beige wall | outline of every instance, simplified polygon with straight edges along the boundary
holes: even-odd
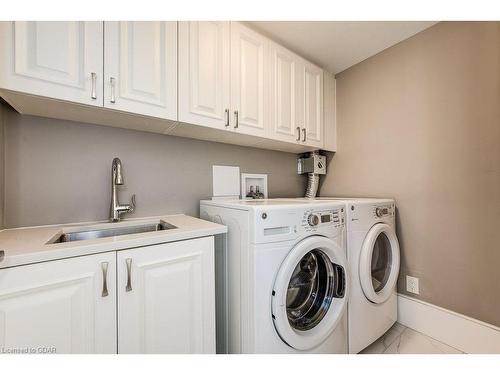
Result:
[[[109,214],[110,194],[110,171],[113,157],[119,156],[123,163],[125,187],[120,193],[120,202],[127,203],[132,193],[137,195],[137,211],[127,217],[181,213],[198,215],[199,200],[209,198],[212,194],[212,165],[239,165],[242,172],[267,173],[270,194],[274,197],[302,195],[306,184],[304,178],[296,174],[296,154],[269,151],[128,130],[21,115],[8,109],[6,116],[5,227],[13,227],[107,219]]]
[[[4,138],[4,117],[3,113],[4,109],[3,105],[0,102],[0,228],[3,228],[4,220],[4,155],[5,151]]]
[[[405,292],[404,276],[409,274],[420,278],[420,298],[436,305],[500,326],[500,22],[493,23],[441,23],[337,75],[337,100],[338,152],[333,158],[328,175],[321,189],[321,195],[343,195],[393,197],[397,200],[399,237],[402,249],[401,277],[398,290]]]

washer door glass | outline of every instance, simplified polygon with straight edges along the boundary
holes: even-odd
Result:
[[[391,273],[392,257],[392,251],[390,242],[386,234],[382,231],[377,237],[374,244],[371,262],[371,279],[373,287],[376,293],[380,292],[386,285]]]
[[[326,340],[340,323],[344,317],[349,291],[348,277],[346,273],[347,261],[345,257],[345,249],[331,239],[314,235],[304,239],[293,247],[283,261],[277,273],[271,296],[271,315],[276,332],[283,341],[292,348],[299,350],[310,350]]]
[[[288,285],[286,297],[286,308],[288,320],[291,326],[295,329],[302,331],[308,330],[316,326],[326,314],[331,304],[334,293],[334,271],[333,266],[326,254],[320,250],[316,249],[305,254],[298,263],[293,272]]]

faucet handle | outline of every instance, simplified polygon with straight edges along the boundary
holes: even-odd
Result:
[[[136,204],[136,196],[134,193],[131,197],[131,202],[129,212],[133,212],[135,210]]]

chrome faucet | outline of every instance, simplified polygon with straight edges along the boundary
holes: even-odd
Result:
[[[135,211],[136,202],[134,193],[131,198],[131,203],[128,205],[120,205],[118,198],[117,185],[123,185],[124,183],[122,174],[121,169],[122,169],[121,160],[118,158],[114,158],[112,164],[112,193],[110,211],[110,222],[116,222],[120,221],[120,214],[125,212],[129,213]]]

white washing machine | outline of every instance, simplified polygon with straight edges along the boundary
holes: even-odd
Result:
[[[354,198],[340,198],[318,197],[314,201],[344,202],[346,208],[347,240],[347,255],[351,280],[351,292],[348,309],[348,315],[349,353],[358,353],[384,334],[397,320],[397,293],[396,286],[399,272],[400,260],[400,249],[395,230],[395,201],[390,199]]]
[[[215,201],[201,201],[200,206],[200,217],[215,222],[222,223],[228,227],[228,234],[216,239],[216,261],[217,353],[347,353],[347,301],[349,293],[349,277],[347,271],[345,217],[345,206],[340,202],[305,202],[294,200],[268,200]]]

